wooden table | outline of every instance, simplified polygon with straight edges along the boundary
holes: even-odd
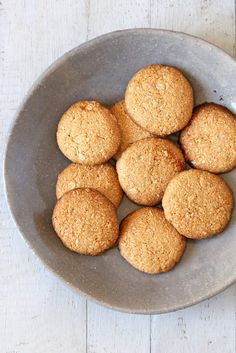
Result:
[[[130,315],[111,311],[85,300],[62,283],[47,270],[26,246],[11,220],[3,193],[3,186],[1,181],[0,191],[0,353],[145,353],[150,352],[173,353],[231,353],[235,352],[235,332],[236,286],[229,287],[224,293],[193,307],[173,313],[157,316]],[[183,1],[157,0],[1,0],[0,5],[0,147],[2,153],[7,133],[15,112],[25,93],[42,71],[57,58],[65,52],[85,41],[106,32],[124,28],[141,27],[165,28],[193,34],[206,39],[222,48],[230,54],[235,56],[235,0],[189,0]]]

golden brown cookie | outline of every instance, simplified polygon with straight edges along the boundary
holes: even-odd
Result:
[[[209,171],[215,173],[221,173],[229,171],[235,167],[236,167],[236,120],[233,114],[226,108],[213,103],[207,103],[195,108],[193,116],[189,124],[182,132],[180,138],[180,142],[184,151],[186,158],[195,168]]]
[[[96,190],[90,189],[74,189],[64,194],[57,202],[53,212],[52,220],[55,231],[66,247],[73,251],[87,255],[97,255],[112,247],[115,243],[118,237],[119,231],[119,226],[115,206],[106,197]]]
[[[92,165],[104,163],[110,159],[118,150],[120,143],[120,129],[115,117],[111,113],[111,112],[96,101],[81,101],[71,106],[63,115],[59,123],[57,133],[57,140],[59,148],[66,157],[73,162],[89,165]]]
[[[131,200],[139,204],[151,206],[159,203],[163,196],[166,187],[168,183],[173,177],[177,173],[183,170],[185,165],[185,161],[181,151],[173,142],[165,139],[152,137],[135,142],[123,152],[116,165],[119,179],[122,188]]]
[[[91,166],[84,165],[80,164],[71,163],[60,173],[57,180],[56,189],[56,194],[58,199],[65,193],[72,189],[79,188],[92,188],[97,190],[105,196],[118,208],[123,196],[123,192],[119,183],[117,173],[115,168],[109,163],[99,165]]]
[[[233,195],[231,189],[222,178],[214,174],[204,171],[191,169],[180,173],[173,178],[168,185],[164,194],[162,203],[166,219],[176,228],[179,233],[189,238],[197,239],[208,238],[224,230],[230,219],[233,207]]]
[[[121,131],[121,143],[117,153],[113,158],[118,159],[123,151],[131,144],[136,141],[152,136],[152,134],[147,131],[143,129],[132,120],[126,111],[125,107],[125,103],[124,100],[117,102],[111,109],[112,114],[116,117],[118,123]]]
[[[146,207],[137,210],[127,216],[123,221],[121,227],[119,241],[119,247],[121,255],[133,266],[139,270],[148,273],[153,274],[162,272],[166,272],[173,268],[179,261],[186,247],[186,239],[178,233],[176,229],[165,219],[163,210],[156,208]]]
[[[178,131],[185,127],[191,118],[193,106],[193,93],[191,85],[182,73],[177,68],[155,64],[143,68],[135,74],[128,84],[125,95],[125,102],[127,111],[134,121],[143,128],[150,132],[159,136],[164,136]]]

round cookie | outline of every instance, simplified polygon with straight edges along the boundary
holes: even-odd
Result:
[[[144,130],[132,120],[126,111],[125,107],[125,103],[123,99],[122,101],[117,102],[111,109],[112,114],[116,117],[118,123],[121,131],[121,143],[117,153],[114,157],[114,159],[118,159],[123,151],[131,144],[134,142],[144,138],[150,137],[153,135],[147,131]]]
[[[208,238],[224,230],[230,219],[233,207],[233,195],[231,189],[221,177],[205,171],[191,169],[182,172],[177,175],[171,180],[166,189],[162,202],[163,207],[166,219],[176,228],[179,233],[189,238],[196,239]]]
[[[168,183],[173,177],[177,173],[183,170],[185,165],[185,161],[181,151],[173,142],[165,139],[152,137],[154,138],[148,138],[135,142],[123,152],[116,165],[119,180],[122,188],[129,198],[138,204],[150,206],[157,204],[161,201],[166,187]]]
[[[215,173],[224,173],[236,167],[236,120],[233,114],[226,108],[213,103],[208,103],[200,106],[195,109],[191,120],[189,124],[181,133],[180,138],[180,142],[184,151],[187,161],[191,163],[195,168],[209,171]]]
[[[185,127],[191,118],[193,106],[193,91],[191,85],[182,73],[176,68],[157,64],[153,64],[143,68],[135,74],[128,84],[125,95],[125,102],[127,111],[134,121],[143,128],[150,132],[159,136],[164,136],[178,131]]]
[[[146,207],[137,210],[127,216],[123,221],[121,227],[119,241],[119,247],[121,255],[133,266],[137,269],[144,272],[152,274],[169,271],[172,268],[178,263],[186,247],[186,239],[178,233],[176,229],[165,219],[163,211],[157,208]]]
[[[95,101],[81,101],[71,106],[63,115],[59,123],[57,133],[57,140],[59,148],[66,157],[73,162],[90,165],[100,164],[109,160],[118,150],[120,143],[120,130],[116,119],[109,110],[104,107],[99,103]]]
[[[97,191],[92,189],[74,189],[64,194],[57,202],[53,211],[52,222],[55,231],[66,247],[73,251],[86,255],[97,255],[112,247],[116,242],[119,232],[119,226],[115,206],[103,195]]]
[[[58,176],[56,187],[56,194],[58,199],[65,193],[73,189],[80,188],[92,188],[97,190],[105,196],[118,208],[123,196],[123,192],[119,183],[117,173],[115,168],[109,163],[98,165],[90,166],[79,164],[72,163],[66,167]]]

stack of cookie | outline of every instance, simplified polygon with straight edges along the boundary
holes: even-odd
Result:
[[[186,238],[199,239],[210,237],[224,230],[230,219],[233,207],[233,195],[231,189],[221,177],[215,174],[231,171],[236,165],[236,122],[233,114],[224,107],[211,103],[202,105],[193,110],[193,91],[189,82],[179,70],[173,67],[154,64],[140,70],[130,81],[125,93],[125,99],[117,103],[109,110],[96,101],[82,101],[71,106],[63,115],[58,125],[57,140],[60,150],[72,163],[59,174],[56,187],[56,192],[58,200],[53,212],[53,225],[57,234],[68,248],[81,254],[90,255],[97,255],[118,244],[122,256],[132,265],[141,271],[149,273],[157,273],[169,271],[181,258],[186,246]],[[123,190],[129,199],[137,204],[144,206],[130,214],[123,220],[119,229],[116,211],[122,200]],[[180,131],[180,146],[165,137]],[[108,162],[112,158],[116,160],[116,168]],[[162,208],[157,207],[162,202]]]

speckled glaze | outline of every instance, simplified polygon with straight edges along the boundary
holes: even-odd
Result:
[[[51,224],[52,209],[56,200],[55,187],[57,175],[68,163],[57,147],[55,136],[58,122],[61,115],[69,106],[78,100],[95,99],[109,106],[123,97],[126,85],[134,73],[146,64],[159,63],[176,66],[182,70],[193,85],[196,103],[211,101],[224,105],[235,112],[236,108],[236,63],[232,58],[219,49],[197,38],[180,33],[153,29],[137,29],[114,32],[97,38],[74,49],[55,62],[39,79],[31,89],[18,112],[8,140],[6,149],[4,170],[6,193],[13,217],[22,235],[34,252],[38,255],[48,268],[80,293],[101,304],[117,310],[133,313],[161,313],[176,310],[194,304],[219,292],[234,282],[236,278],[236,210],[230,223],[223,235],[219,235],[212,239],[199,241],[188,241],[187,249],[180,264],[168,273],[157,275],[147,275],[136,270],[121,258],[117,249],[113,249],[100,256],[94,257],[81,256],[66,249],[55,234]],[[120,219],[137,207],[125,198],[118,211]],[[236,194],[236,171],[223,175]]]

